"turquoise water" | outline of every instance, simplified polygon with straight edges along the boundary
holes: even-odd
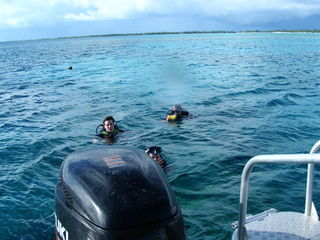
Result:
[[[319,138],[320,96],[320,34],[280,34],[264,33],[244,34],[205,34],[110,37],[8,42],[0,43],[0,210],[0,239],[54,239],[54,191],[61,163],[69,153],[91,146],[96,127],[106,115],[113,115],[124,130],[117,144],[134,146],[143,149],[151,145],[160,145],[164,150],[164,155],[171,167],[168,178],[179,202],[184,217],[188,238],[192,240],[230,239],[232,232],[230,224],[238,218],[240,176],[244,165],[250,157],[260,154],[285,153],[306,153]],[[306,166],[267,166],[263,165],[255,168],[251,179],[248,212],[254,214],[273,207],[279,210],[303,211]],[[196,117],[177,124],[168,124],[162,121],[168,109],[175,103],[180,103]],[[320,208],[319,173],[316,173],[315,192],[315,205]],[[69,65],[73,66],[73,70],[66,70]]]

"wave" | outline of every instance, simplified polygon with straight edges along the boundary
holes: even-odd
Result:
[[[291,93],[287,93],[289,94],[285,94],[282,98],[274,99],[268,102],[267,105],[268,106],[283,106],[294,105],[298,105],[298,103],[294,100],[297,99],[302,98],[302,96],[297,94]]]

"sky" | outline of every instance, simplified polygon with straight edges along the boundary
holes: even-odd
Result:
[[[0,41],[22,40],[48,38],[95,35],[122,33],[168,32],[179,31],[218,31],[222,30],[231,31],[258,30],[293,30],[320,29],[320,0],[0,0]]]

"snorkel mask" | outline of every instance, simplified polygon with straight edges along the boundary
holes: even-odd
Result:
[[[153,146],[152,146],[150,147],[146,150],[147,155],[148,154],[158,155],[162,152],[162,148],[161,147]]]

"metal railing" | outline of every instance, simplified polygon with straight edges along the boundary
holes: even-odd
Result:
[[[245,224],[247,224],[255,221],[260,220],[273,213],[276,213],[277,211],[277,210],[272,208],[270,209],[265,211],[258,214],[251,216],[253,215],[246,216],[245,220]],[[233,229],[237,229],[239,226],[239,222],[237,221],[233,223],[231,224],[233,225],[231,225]]]
[[[251,158],[246,164],[243,170],[241,178],[240,197],[240,210],[238,224],[238,233],[237,240],[246,240],[248,239],[246,230],[245,226],[246,222],[247,204],[248,198],[249,176],[255,164],[262,163],[300,164],[308,164],[308,170],[306,192],[306,196],[305,215],[310,216],[311,212],[312,197],[313,185],[313,176],[314,164],[320,164],[320,154],[315,154],[320,148],[320,140],[311,148],[310,154],[293,154],[271,155],[262,155]]]
[[[311,163],[309,164],[308,165],[307,181],[306,194],[305,210],[305,214],[306,216],[310,216],[311,214],[312,196],[313,190],[313,185],[314,169],[314,165],[315,164]],[[318,141],[312,148],[310,152],[310,154],[313,154],[317,152],[320,148],[320,141]]]

